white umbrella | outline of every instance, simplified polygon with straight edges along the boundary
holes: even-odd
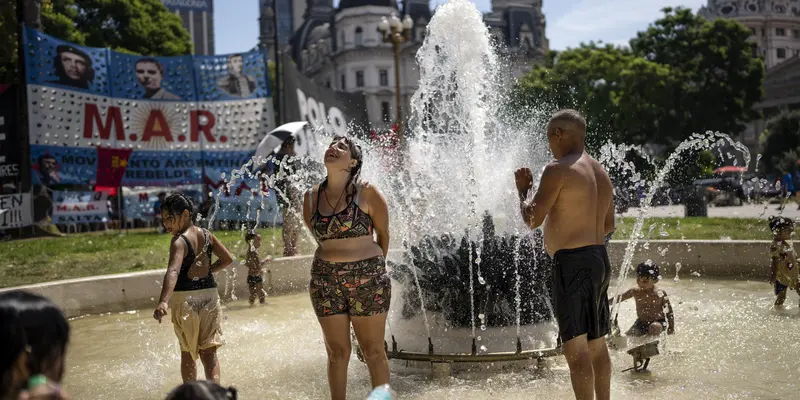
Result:
[[[295,137],[303,131],[308,122],[304,121],[299,121],[297,122],[291,122],[284,124],[270,132],[259,144],[255,153],[255,157],[266,157],[276,152],[284,141],[291,137]]]

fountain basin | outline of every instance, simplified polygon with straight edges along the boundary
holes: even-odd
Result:
[[[735,398],[795,398],[800,372],[796,367],[800,352],[795,339],[800,326],[796,298],[792,294],[787,300],[788,310],[777,313],[769,310],[773,299],[770,286],[763,282],[699,279],[685,276],[678,284],[666,279],[660,286],[669,293],[675,309],[676,335],[663,337],[660,355],[652,359],[648,367],[653,375],[644,377],[620,371],[631,366],[631,357],[625,350],[613,351],[612,398],[724,399]],[[270,305],[250,307],[242,300],[226,304],[226,318],[223,327],[227,343],[220,351],[223,384],[237,386],[243,399],[318,399],[327,397],[326,359],[322,334],[305,293],[269,297]],[[97,399],[113,398],[126,399],[160,398],[180,382],[179,354],[171,323],[159,324],[151,318],[152,309],[124,313],[88,316],[71,320],[72,340],[68,353],[65,386],[74,398]],[[392,362],[392,386],[400,398],[413,400],[455,398],[467,400],[493,398],[522,399],[571,399],[569,372],[562,357],[548,359],[548,368],[526,368],[512,372],[479,373],[453,371],[455,377],[432,381],[404,362]],[[349,376],[349,399],[364,399],[369,390],[369,377],[366,367],[352,357]],[[635,314],[633,302],[624,302],[621,309],[618,322],[624,330],[634,322]],[[629,279],[623,287],[635,285]],[[487,351],[499,351],[492,344]]]
[[[649,258],[661,264],[664,278],[674,277],[674,263],[682,262],[681,277],[697,272],[704,277],[768,280],[769,266],[764,262],[769,259],[769,241],[658,240],[650,242],[648,250],[638,245],[634,260],[638,263]],[[131,273],[100,276],[49,282],[12,288],[1,288],[0,292],[18,289],[29,290],[49,298],[65,311],[68,317],[139,309],[153,306],[160,290],[164,269]],[[270,295],[307,291],[312,256],[295,256],[275,259],[270,265],[272,289]],[[611,240],[608,247],[610,259],[613,265],[620,265],[628,241]],[[240,297],[248,292],[245,280],[246,268],[236,265],[237,275],[235,291]],[[220,293],[224,295],[225,281],[223,272],[219,277]],[[390,249],[390,260],[399,252]],[[659,253],[659,249],[668,249],[663,257]]]

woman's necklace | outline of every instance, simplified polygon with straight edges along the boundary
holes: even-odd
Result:
[[[336,204],[332,205],[329,200],[328,194],[328,190],[326,187],[325,192],[325,198],[327,203],[332,209],[332,213],[336,213],[337,212],[338,204],[340,204],[342,198],[347,189],[347,185],[345,187],[340,194]]]

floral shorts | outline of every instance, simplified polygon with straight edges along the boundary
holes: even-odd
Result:
[[[352,262],[329,262],[315,257],[312,265],[310,287],[310,295],[316,316],[321,317],[347,313],[351,316],[370,316],[388,312],[390,304],[391,292],[391,281],[385,267],[385,259],[381,256]]]

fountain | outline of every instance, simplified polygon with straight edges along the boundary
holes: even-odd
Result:
[[[387,340],[390,358],[402,360],[469,363],[530,360],[559,354],[552,318],[549,288],[550,270],[540,236],[535,235],[521,222],[512,174],[513,167],[533,161],[542,166],[549,157],[540,139],[524,126],[506,121],[496,104],[502,104],[508,88],[502,60],[497,57],[480,12],[467,0],[454,0],[438,8],[427,28],[426,40],[416,55],[420,73],[419,86],[412,99],[406,153],[402,162],[403,174],[384,175],[367,158],[364,170],[365,179],[375,183],[384,191],[389,202],[392,236],[404,250],[401,256],[389,261],[394,290]]]

